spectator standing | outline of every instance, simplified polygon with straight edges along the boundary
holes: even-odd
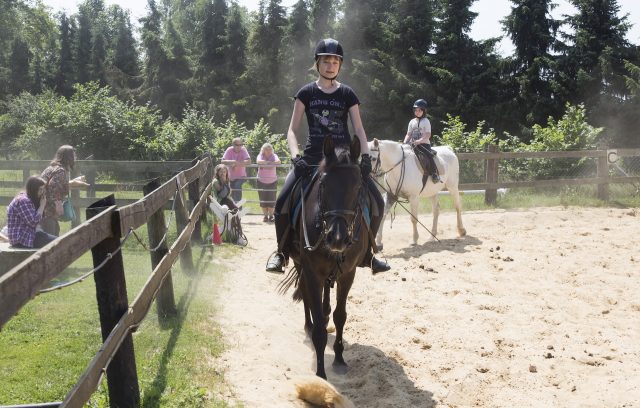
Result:
[[[247,177],[246,170],[247,165],[251,164],[251,159],[248,152],[244,146],[242,139],[238,137],[233,139],[232,144],[229,148],[227,148],[222,158],[221,163],[226,165],[229,169],[229,174],[231,190],[231,197],[235,202],[239,202],[242,198],[242,185]]]
[[[276,198],[277,182],[277,168],[274,166],[282,163],[274,151],[273,146],[269,143],[265,143],[261,148],[259,155],[257,157],[256,162],[259,166],[257,174],[258,194],[259,194],[260,206],[264,215],[263,222],[274,222],[274,210]]]
[[[63,200],[70,194],[70,188],[78,188],[88,186],[83,175],[70,180],[71,171],[74,167],[76,159],[75,151],[73,147],[69,145],[64,145],[59,147],[53,159],[48,167],[42,172],[41,176],[45,181],[47,185],[46,192],[46,204],[41,225],[43,230],[48,233],[53,235],[58,236],[60,232],[60,228],[58,220],[63,213]]]
[[[46,184],[45,180],[37,176],[31,176],[27,181],[24,191],[19,193],[10,203],[7,210],[8,226],[7,224],[8,236],[11,246],[19,248],[40,248],[57,238],[55,236],[42,231],[38,231],[37,227],[42,218],[45,207],[47,202],[45,193],[46,189]]]

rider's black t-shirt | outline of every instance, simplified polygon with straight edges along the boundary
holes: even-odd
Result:
[[[326,135],[331,134],[336,146],[347,145],[351,143],[348,127],[348,112],[351,107],[360,103],[353,89],[346,85],[341,83],[338,89],[330,94],[325,93],[318,87],[316,82],[311,82],[300,89],[294,97],[304,103],[306,116],[309,128],[309,133],[304,152],[305,160],[311,164],[318,164],[322,158],[323,140]]]

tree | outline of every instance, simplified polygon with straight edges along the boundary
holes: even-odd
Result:
[[[90,19],[88,11],[86,7],[80,6],[80,10],[76,18],[78,26],[77,35],[74,41],[75,54],[76,78],[77,82],[81,83],[85,83],[92,79],[91,76],[91,68],[90,68],[92,56],[91,54],[93,46],[92,41],[92,23]]]
[[[14,95],[26,90],[30,90],[31,86],[30,71],[30,63],[31,53],[27,44],[22,39],[18,37],[13,42],[9,66],[11,71],[10,82],[11,91]]]
[[[71,48],[72,46],[72,33],[69,19],[67,17],[64,13],[60,17],[60,24],[59,28],[60,32],[60,50],[55,81],[55,88],[58,93],[67,97],[71,95],[73,91],[72,87],[74,80],[73,60]]]
[[[288,88],[299,87],[307,80],[307,69],[310,64],[312,48],[311,31],[309,25],[310,12],[307,7],[305,0],[299,0],[295,4],[289,17],[285,33],[286,43],[291,45],[283,55],[283,59],[290,68],[288,74],[291,82],[285,86]]]
[[[494,117],[498,91],[498,74],[497,57],[494,50],[497,39],[476,42],[467,35],[477,14],[469,9],[475,0],[452,0],[442,3],[439,12],[440,23],[435,38],[435,54],[430,69],[436,79],[437,96],[430,99],[434,106],[431,111],[436,117],[443,118],[445,114],[460,115],[466,123],[474,123]]]
[[[560,22],[550,17],[550,12],[556,5],[550,0],[511,0],[513,4],[511,12],[502,22],[505,31],[515,45],[515,54],[508,65],[509,73],[512,78],[513,96],[511,112],[517,117],[521,127],[521,132],[535,124],[545,123],[549,116],[559,116],[564,108],[553,91],[557,86],[555,75],[556,66],[554,56],[550,53],[554,50],[555,38]]]
[[[565,73],[563,85],[568,89],[567,98],[572,103],[584,102],[589,116],[597,126],[606,127],[605,136],[614,142],[628,132],[636,132],[631,124],[635,122],[636,113],[628,112],[623,108],[629,97],[629,91],[626,86],[625,76],[628,72],[625,67],[625,59],[633,63],[638,63],[638,54],[635,48],[629,44],[625,37],[630,26],[626,16],[619,16],[620,8],[616,0],[571,0],[572,4],[578,8],[578,14],[568,17],[568,22],[575,32],[566,36],[570,44],[566,48],[562,60],[562,69]]]
[[[310,0],[310,12],[312,36],[314,37],[316,42],[323,38],[332,37],[334,32],[333,27],[334,19],[336,15],[336,4],[335,0]]]

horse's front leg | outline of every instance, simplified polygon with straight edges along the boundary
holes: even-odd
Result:
[[[328,324],[329,320],[331,311],[330,296],[330,283],[327,281],[325,281],[323,295],[323,308],[324,320],[325,328]]]
[[[418,240],[419,236],[417,227],[419,200],[419,196],[414,196],[410,198],[411,221],[413,229],[413,240],[412,245],[417,245]]]
[[[432,241],[436,239],[439,214],[440,207],[438,198],[437,193],[431,198],[432,204],[432,214],[433,218],[432,223],[432,229],[431,231],[432,235],[429,240]]]
[[[316,353],[316,375],[324,379],[327,379],[324,364],[324,352],[327,342],[327,333],[323,314],[322,299],[323,283],[314,275],[314,270],[308,267],[303,267],[304,283],[306,287],[307,303],[310,309],[312,323],[311,337]]]
[[[344,346],[343,343],[343,330],[347,318],[346,307],[347,298],[354,279],[355,269],[347,274],[343,275],[343,279],[337,282],[337,296],[336,307],[333,316],[334,323],[336,327],[336,338],[333,346],[335,357],[333,364],[334,370],[338,373],[342,374],[346,373],[348,367],[343,357]]]
[[[395,199],[391,197],[392,196],[385,191],[384,195],[384,200],[385,204],[380,224],[376,238],[376,244],[378,248],[382,248],[383,226],[388,213],[395,202]]]

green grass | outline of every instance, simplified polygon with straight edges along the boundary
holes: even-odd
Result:
[[[174,291],[178,314],[160,324],[154,305],[140,327],[133,335],[142,407],[227,407],[227,403],[216,398],[224,381],[215,360],[224,349],[224,340],[216,321],[216,290],[225,269],[210,262],[213,248],[193,246],[192,250],[196,272],[183,273],[177,261],[172,270]],[[0,334],[0,405],[60,401],[75,384],[101,345],[100,330],[93,279],[89,278],[79,284],[35,298],[7,323]],[[124,257],[129,303],[133,300],[144,284],[151,271],[150,255],[131,236],[125,245]],[[91,254],[86,254],[72,265],[52,283],[65,282],[92,268]],[[107,383],[105,378],[87,406],[108,407]],[[215,257],[230,257],[236,250],[232,247],[215,247]],[[144,226],[138,232],[142,239],[147,240]],[[175,231],[171,230],[169,237],[171,243],[175,238]]]
[[[512,189],[502,195],[498,195],[496,206],[489,206],[484,203],[484,194],[465,194],[461,195],[463,211],[477,211],[495,208],[502,209],[514,209],[538,207],[572,206],[591,207],[605,207],[609,206],[624,207],[640,207],[640,193],[632,184],[611,186],[609,201],[599,200],[596,196],[596,186],[589,186],[567,187],[562,186],[554,188],[542,189],[526,188]],[[453,211],[454,209],[451,197],[447,195],[440,195],[439,200],[441,211]],[[431,199],[422,198],[420,204],[420,213],[431,212]],[[397,212],[400,214],[405,211],[398,207]],[[408,208],[408,204],[403,204]]]

